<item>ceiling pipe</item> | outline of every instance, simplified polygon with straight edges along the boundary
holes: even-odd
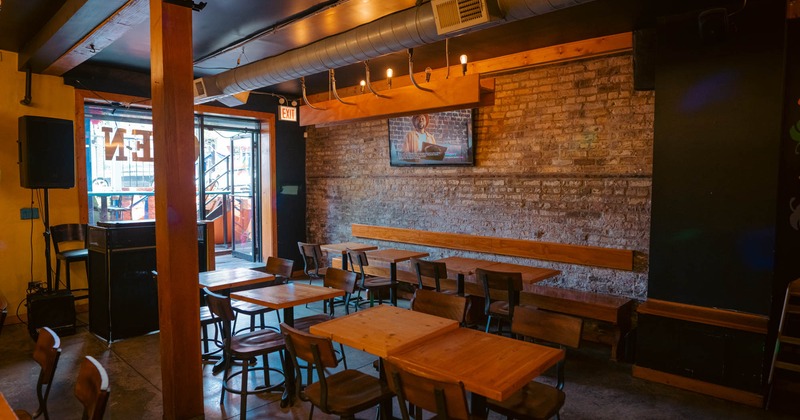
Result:
[[[417,7],[404,10],[334,36],[329,37],[300,48],[229,70],[214,76],[203,77],[202,82],[207,86],[214,85],[221,94],[204,98],[195,97],[195,103],[205,102],[245,91],[254,90],[326,71],[331,68],[341,67],[389,54],[444,40],[453,33],[438,35],[432,6],[429,2]],[[589,0],[487,0],[497,2],[504,18],[461,30],[458,34],[471,32],[539,15],[593,1]]]

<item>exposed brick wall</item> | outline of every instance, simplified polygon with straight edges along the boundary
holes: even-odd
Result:
[[[632,58],[628,54],[532,68],[496,77],[496,105],[478,109],[475,121],[476,166],[472,167],[390,167],[387,120],[322,127],[309,127],[307,140],[308,240],[322,243],[352,240],[350,224],[358,223],[636,250],[636,269],[632,272],[509,257],[378,242],[380,246],[427,250],[435,258],[450,255],[484,258],[560,269],[564,273],[546,284],[645,299],[647,291],[647,258],[649,251],[654,93],[633,91]]]

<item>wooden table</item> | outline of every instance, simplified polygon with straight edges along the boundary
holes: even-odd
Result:
[[[436,260],[436,262],[442,262],[446,264],[448,272],[453,272],[457,273],[457,292],[459,296],[464,296],[465,292],[465,279],[466,275],[474,275],[477,268],[484,268],[497,262],[492,261],[455,256],[451,256]]]
[[[372,245],[353,242],[346,242],[344,243],[325,244],[320,246],[321,249],[329,253],[340,253],[342,257],[342,269],[347,271],[348,265],[346,254],[348,249],[358,251],[366,251],[375,250],[379,247]]]
[[[472,413],[480,417],[485,412],[486,398],[501,400],[506,399],[525,385],[564,358],[564,350],[548,347],[465,328],[459,328],[407,347],[390,355],[389,360],[412,366],[435,375],[463,382],[466,389],[472,393]]]
[[[294,327],[294,307],[303,304],[343,296],[346,291],[321,286],[291,283],[231,293],[232,298],[276,309],[282,309],[284,314],[283,322]],[[293,361],[288,356],[285,360],[285,388],[280,406],[285,407],[292,404],[294,399],[295,383]]]
[[[5,398],[1,392],[0,395],[0,419],[5,420],[14,420],[18,419],[18,418],[14,411]]]
[[[397,263],[415,258],[422,258],[428,256],[430,253],[396,249],[382,249],[384,250],[379,250],[367,252],[367,256],[369,260],[374,260],[388,262],[390,263],[391,297],[391,302],[395,307],[397,304]]]
[[[310,327],[310,333],[330,338],[335,341],[383,358],[423,341],[452,330],[458,329],[458,321],[386,305],[380,305],[327,321]]]
[[[274,280],[275,278],[272,274],[268,274],[260,271],[243,268],[236,268],[234,269],[226,269],[203,272],[199,272],[199,286],[201,289],[206,287],[213,292],[224,291],[236,287],[251,285]]]

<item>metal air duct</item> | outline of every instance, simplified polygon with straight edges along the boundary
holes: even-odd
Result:
[[[195,84],[204,86],[203,92],[214,94],[195,95],[195,103],[206,102],[242,92],[254,90],[367,60],[400,51],[443,40],[453,33],[438,35],[436,21],[431,3],[425,4],[393,14],[345,32],[290,51],[211,76],[196,79]],[[481,23],[463,29],[458,33],[466,33],[543,14],[592,1],[588,0],[486,0],[498,2],[491,10],[500,10],[504,18]]]

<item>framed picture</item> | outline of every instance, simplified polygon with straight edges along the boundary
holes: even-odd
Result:
[[[474,165],[473,126],[473,109],[459,110],[415,115],[389,119],[390,166],[399,166]]]

